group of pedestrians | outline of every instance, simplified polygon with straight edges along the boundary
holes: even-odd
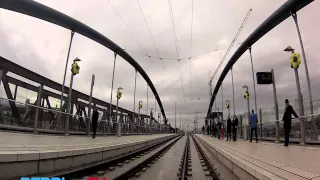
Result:
[[[285,101],[285,108],[282,120],[283,122],[284,133],[285,141],[284,146],[288,146],[289,144],[289,139],[291,128],[292,117],[290,116],[294,115],[295,118],[298,118],[298,116],[291,105],[290,106],[289,101],[287,98]],[[227,141],[231,140],[236,141],[237,137],[238,118],[235,115],[232,121],[230,117],[228,117],[226,125],[227,126],[226,131]],[[254,133],[256,142],[258,143],[257,129],[258,119],[257,115],[254,111],[252,108],[252,110],[249,118],[250,132],[250,142],[252,142],[253,136],[253,131]],[[213,132],[212,136],[218,137],[219,140],[221,134],[221,139],[225,138],[224,137],[224,123],[221,124],[219,120],[216,124],[214,122],[213,128]],[[207,129],[208,135],[209,133],[210,129],[208,125]],[[204,133],[204,127],[203,125],[202,130]]]
[[[237,129],[239,122],[237,117],[235,115],[231,121],[231,119],[229,116],[226,123],[226,130],[225,128],[225,124],[220,122],[220,120],[219,119],[216,123],[214,122],[213,121],[211,128],[212,136],[216,137],[223,140],[225,135],[225,130],[226,132],[227,141],[231,140],[236,141],[237,137]],[[210,131],[210,127],[208,126],[207,126],[207,131],[208,135]],[[205,128],[203,125],[202,130],[204,134],[204,132]]]
[[[228,117],[227,122],[227,131],[226,135],[227,137],[227,141],[229,141],[229,139],[234,141],[236,141],[237,137],[237,131],[238,123],[238,119],[235,115],[232,121],[230,117]]]
[[[298,116],[291,105],[290,106],[289,101],[287,98],[285,101],[285,108],[282,120],[283,122],[284,133],[285,141],[284,146],[288,146],[289,144],[289,139],[291,128],[292,116],[293,114],[295,118],[298,118]],[[253,132],[253,131],[255,132],[256,142],[258,142],[257,133],[257,124],[258,120],[257,116],[254,112],[254,110],[252,110],[252,112],[250,116],[250,122],[249,120],[251,131],[251,135],[250,142],[252,142]]]

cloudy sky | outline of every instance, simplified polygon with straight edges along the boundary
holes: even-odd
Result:
[[[221,0],[206,0],[194,1],[193,10],[192,42],[191,38],[192,0],[172,0],[172,9],[179,53],[179,57],[177,54],[172,27],[169,8],[167,0],[141,0],[137,1],[119,0],[97,0],[93,1],[75,0],[37,0],[41,3],[68,15],[84,23],[103,34],[123,48],[128,50],[129,54],[144,68],[154,84],[159,94],[170,124],[174,124],[174,101],[177,101],[177,126],[180,126],[179,115],[181,111],[185,129],[193,128],[194,114],[185,114],[198,112],[199,128],[203,123],[203,119],[207,111],[209,100],[209,71],[214,72],[220,61],[220,55],[224,55],[227,48],[233,39],[249,9],[253,10],[236,43],[242,42],[256,27],[286,1],[284,0],[248,0],[244,1],[234,0],[225,1]],[[55,25],[31,17],[0,9],[0,55],[10,60],[57,82],[62,83],[65,63],[70,37],[70,31]],[[289,54],[282,50],[290,45],[301,52],[296,30],[292,18],[290,17],[258,41],[252,48],[255,71],[270,71],[271,67],[275,71],[278,99],[281,108],[286,97],[294,104],[296,93],[294,74],[289,65]],[[81,68],[80,74],[75,77],[73,88],[89,95],[91,75],[96,74],[96,80],[93,96],[106,101],[110,101],[111,82],[113,61],[113,52],[97,43],[79,34],[75,34],[71,50],[70,59],[77,57],[83,60],[80,64]],[[320,17],[317,11],[320,7],[320,1],[315,1],[297,13],[305,47],[314,99],[320,99],[319,86],[320,82],[318,73],[320,69],[318,49],[320,45]],[[252,95],[252,81],[250,61],[248,51],[239,60],[234,67],[235,106],[237,115],[246,112],[246,103],[242,96],[243,91],[242,86],[247,84]],[[120,86],[124,88],[120,106],[129,109],[133,109],[134,69],[122,58],[118,56],[115,75],[115,88]],[[257,90],[257,107],[269,112],[273,107],[272,85],[258,85]],[[137,80],[137,90],[136,101],[142,100],[144,104],[143,111],[146,111],[147,97],[147,85],[143,78],[138,73]],[[232,100],[231,77],[230,72],[224,81],[223,88],[224,99]],[[308,102],[304,65],[299,70],[303,96]],[[26,98],[35,99],[35,93],[20,89],[17,100],[24,102]],[[214,79],[213,87],[227,61],[239,46],[236,44]],[[155,100],[149,89],[149,108],[155,106]],[[217,100],[217,107],[221,109],[221,91]],[[144,20],[144,15],[150,29],[154,44]],[[65,84],[69,84],[70,74],[69,70]],[[250,105],[254,108],[254,101],[251,97]],[[143,54],[155,57],[159,58],[149,58]],[[178,63],[177,58],[184,58]],[[168,58],[161,61],[159,57]],[[0,96],[4,96],[3,89]],[[139,3],[143,13],[140,12]]]

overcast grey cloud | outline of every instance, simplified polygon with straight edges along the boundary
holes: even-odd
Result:
[[[64,13],[92,27],[128,51],[145,70],[157,89],[170,122],[174,125],[174,101],[177,101],[177,119],[181,111],[186,128],[192,128],[194,116],[184,114],[198,111],[199,126],[203,124],[203,119],[207,111],[209,100],[209,91],[208,87],[209,71],[214,72],[220,61],[220,53],[224,55],[226,48],[231,42],[249,9],[253,9],[248,21],[236,42],[241,42],[272,13],[286,1],[284,0],[273,1],[267,0],[226,1],[220,0],[206,0],[194,1],[194,9],[192,41],[192,47],[190,52],[191,22],[191,0],[172,0],[172,4],[179,49],[179,58],[187,58],[194,55],[211,51],[220,48],[221,50],[195,57],[190,60],[186,59],[180,61],[163,59],[166,71],[159,59],[146,57],[144,53],[151,56],[157,57],[158,55],[136,1],[110,0],[114,7],[106,0],[86,1],[73,0],[63,1],[37,0],[41,3]],[[38,19],[5,10],[0,9],[0,55],[18,64],[60,83],[62,82],[64,68],[70,37],[70,31]],[[289,65],[289,55],[282,50],[289,45],[301,52],[296,30],[292,18],[289,18],[258,41],[252,48],[254,66],[256,71],[270,71],[271,67],[275,70],[278,92],[278,97],[280,105],[286,97],[292,101],[296,98],[294,74]],[[81,63],[81,73],[75,77],[74,89],[89,94],[90,88],[91,75],[96,74],[96,83],[93,96],[106,101],[110,100],[111,81],[113,61],[113,52],[83,36],[75,34],[70,56],[70,60],[76,57],[83,59]],[[176,58],[176,54],[168,5],[168,1],[152,0],[139,0],[143,12],[161,57],[170,58]],[[318,98],[320,94],[316,85],[320,84],[319,77],[319,60],[318,48],[320,44],[320,20],[317,11],[320,6],[320,1],[315,1],[297,13],[306,51],[311,80],[313,87],[314,99]],[[250,59],[247,51],[234,66],[235,104],[237,114],[243,114],[246,109],[242,86],[247,83],[252,94],[252,81]],[[134,75],[136,71],[126,61],[118,56],[115,75],[115,87],[124,87],[124,93],[120,103],[123,108],[133,109]],[[257,90],[257,96],[258,108],[270,111],[273,107],[272,87],[268,85],[258,85]],[[138,73],[137,78],[137,101],[142,100],[146,109],[146,102],[147,84]],[[232,100],[231,77],[230,72],[223,83],[224,99]],[[299,70],[302,89],[305,97],[307,97],[305,72],[303,64]],[[18,96],[21,102],[27,97],[36,96],[34,94],[21,90]],[[154,106],[155,100],[149,88],[149,109]],[[115,7],[136,38],[133,37],[115,11]],[[227,61],[228,57],[214,79],[214,85]],[[218,92],[217,107],[221,108],[221,91]],[[229,58],[239,45],[235,45],[228,56]],[[182,74],[184,94],[181,86],[180,69]],[[254,102],[252,97],[249,105],[254,108]],[[69,84],[70,72],[68,72],[66,84]],[[190,78],[190,62],[192,74]],[[179,119],[176,126],[180,126]]]

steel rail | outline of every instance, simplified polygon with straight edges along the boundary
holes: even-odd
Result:
[[[137,173],[139,172],[150,163],[156,159],[159,156],[174,145],[177,141],[181,139],[182,136],[180,134],[180,136],[170,143],[162,148],[157,152],[153,155],[148,158],[142,162],[138,164],[132,168],[128,170],[122,174],[112,180],[120,180],[129,179]]]
[[[187,179],[187,175],[188,161],[188,155],[190,150],[189,145],[189,134],[187,134],[187,138],[184,150],[183,157],[183,163],[181,169],[181,171],[179,172],[181,172],[179,180],[185,180]]]

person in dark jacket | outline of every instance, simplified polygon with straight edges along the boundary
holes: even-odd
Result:
[[[95,138],[96,135],[97,123],[99,115],[99,111],[98,113],[97,109],[94,109],[92,117],[92,128],[93,134],[92,138]]]
[[[220,120],[217,120],[217,127],[216,125],[217,129],[217,138],[220,139],[220,137],[221,133],[220,135],[221,129],[221,124]]]
[[[251,137],[250,142],[252,142],[253,132],[254,130],[255,132],[256,141],[258,144],[257,133],[257,125],[258,119],[256,114],[255,114],[253,109],[252,108],[252,113],[251,113],[249,122],[251,130]]]
[[[291,128],[291,123],[292,119],[291,115],[293,114],[297,119],[298,117],[298,116],[289,103],[289,100],[287,99],[286,98],[285,103],[286,105],[284,113],[282,120],[284,122],[283,124],[285,136],[285,142],[284,146],[288,146],[289,142],[289,136]]]
[[[230,137],[230,142],[232,138],[231,137],[231,131],[232,123],[230,117],[228,117],[227,122],[227,132],[226,137],[227,135],[227,141],[228,141]]]
[[[237,133],[238,120],[236,116],[234,116],[234,119],[232,124],[233,132],[233,141],[236,141]]]

